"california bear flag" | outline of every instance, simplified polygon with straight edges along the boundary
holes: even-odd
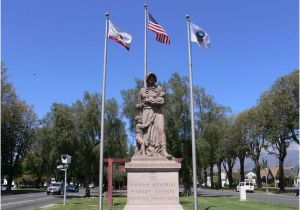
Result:
[[[130,34],[123,32],[118,28],[109,20],[109,30],[108,37],[113,40],[119,43],[124,46],[127,50],[129,50],[132,39],[132,36]]]

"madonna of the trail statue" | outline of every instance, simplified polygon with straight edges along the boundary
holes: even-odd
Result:
[[[169,154],[166,149],[166,138],[164,130],[164,117],[162,111],[162,107],[165,103],[165,93],[159,85],[156,85],[157,79],[156,75],[153,73],[149,73],[146,78],[146,86],[140,89],[136,107],[139,111],[139,115],[135,117],[136,125],[136,141],[137,145],[134,156],[132,157],[130,162],[125,162],[125,167],[127,174],[127,203],[124,210],[183,210],[183,209],[179,202],[179,179],[178,172],[181,167],[181,163],[175,161],[177,160]]]
[[[162,113],[162,107],[165,103],[165,93],[160,86],[155,84],[157,81],[157,76],[153,73],[148,73],[146,80],[146,87],[141,88],[138,98],[136,106],[140,111],[140,115],[136,117],[136,135],[137,147],[135,152],[135,156],[161,156],[169,158],[173,157],[167,153],[166,146],[166,138],[164,130],[164,117]]]

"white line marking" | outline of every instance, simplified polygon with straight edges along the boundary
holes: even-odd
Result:
[[[29,200],[17,202],[11,203],[3,204],[0,206],[5,206],[17,204],[29,202],[41,200],[49,199],[51,197],[46,197],[48,198],[43,198],[39,199]]]

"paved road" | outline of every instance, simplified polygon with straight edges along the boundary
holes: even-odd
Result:
[[[1,196],[1,210],[23,210],[36,208],[63,201],[63,195],[47,195],[45,191],[44,193],[34,193],[11,195]],[[254,200],[265,201],[274,203],[278,203],[294,205],[299,207],[299,197],[293,196],[292,195],[274,194],[262,192],[257,192],[253,193],[247,193],[247,200]],[[218,197],[235,197],[239,198],[239,192],[232,191],[228,191],[204,189],[197,189],[200,196],[207,197],[211,196]],[[79,197],[84,196],[85,190],[81,188],[79,193],[68,193],[68,200],[75,197]],[[98,195],[98,189],[91,189],[91,195]]]
[[[257,192],[252,193],[248,193],[246,194],[247,200],[253,200],[264,201],[273,203],[277,203],[294,205],[299,207],[299,197],[297,196],[287,195],[281,194],[277,194],[255,191]],[[231,191],[227,191],[204,189],[198,189],[198,193],[202,196],[214,196],[218,197],[218,196],[222,197],[226,196],[231,197],[238,197],[239,199],[239,192]]]
[[[45,191],[41,193],[33,193],[21,194],[9,195],[1,196],[1,210],[23,210],[37,208],[39,207],[48,205],[59,202],[63,202],[63,195],[47,195]],[[69,199],[75,197],[79,197],[83,195],[84,191],[85,190],[80,190],[80,192],[78,193],[68,193],[67,195]]]

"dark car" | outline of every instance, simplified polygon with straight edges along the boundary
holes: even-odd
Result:
[[[68,186],[67,184],[66,191],[69,192],[79,192],[79,188],[78,185],[74,184],[69,184]]]
[[[299,188],[297,188],[293,190],[293,192],[295,196],[299,196]]]

